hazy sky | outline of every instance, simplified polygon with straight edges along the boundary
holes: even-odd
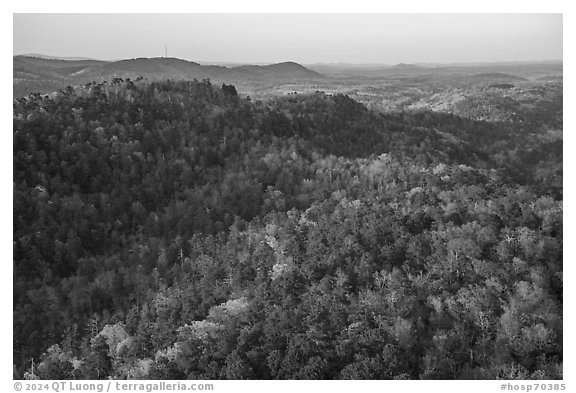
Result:
[[[562,59],[562,14],[556,14],[14,14],[13,45],[14,55],[33,53],[69,57],[87,57],[105,60],[163,56],[166,44],[169,56],[195,61],[218,62],[270,63],[290,60],[306,64],[325,62],[368,63],[456,62],[553,60]]]

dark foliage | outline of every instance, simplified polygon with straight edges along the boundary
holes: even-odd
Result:
[[[260,103],[241,98],[233,85],[212,86],[209,81],[151,83],[120,80],[67,89],[51,96],[32,95],[14,102],[13,160],[14,164],[14,364],[28,376],[46,379],[90,378],[235,379],[349,379],[562,378],[562,141],[550,140],[543,130],[513,123],[490,123],[430,112],[378,115],[345,95],[294,95]]]

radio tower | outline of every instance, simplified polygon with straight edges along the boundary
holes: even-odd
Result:
[[[168,57],[167,46],[166,44],[165,46],[165,57],[167,58]]]

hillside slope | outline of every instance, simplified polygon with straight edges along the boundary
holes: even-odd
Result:
[[[209,79],[221,82],[237,82],[255,80],[282,81],[316,79],[321,79],[323,76],[296,63],[288,62],[263,66],[254,66],[228,67],[209,65],[201,65],[197,63],[175,58],[143,58],[131,59],[109,62],[86,60],[71,61],[21,56],[13,56],[14,84],[14,97],[21,97],[31,93],[38,92],[43,93],[56,91],[70,85],[74,86],[94,82],[111,81],[115,78],[132,78],[143,77],[153,81],[170,79],[177,80]]]
[[[544,131],[510,123],[490,123],[430,112],[378,114],[342,94],[292,95],[263,102],[241,98],[231,86],[213,86],[207,81],[118,81],[68,89],[51,96],[34,95],[14,101],[13,120],[14,281],[13,362],[20,377],[48,379],[561,379],[563,358],[562,191],[562,140],[548,138]]]

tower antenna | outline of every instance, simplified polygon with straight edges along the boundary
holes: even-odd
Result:
[[[165,57],[167,58],[168,57],[167,46],[165,43]]]

